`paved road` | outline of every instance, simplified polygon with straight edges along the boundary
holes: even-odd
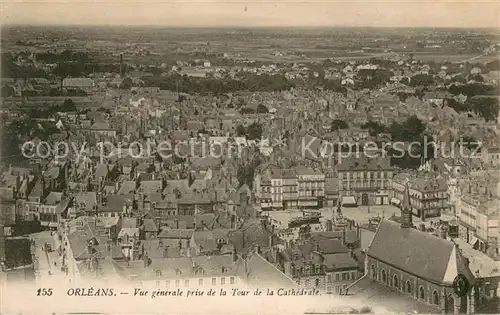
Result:
[[[400,209],[392,205],[379,205],[375,206],[362,206],[350,208],[342,208],[343,216],[361,224],[369,223],[369,219],[378,216],[388,218],[394,214],[399,215],[400,213]],[[279,227],[286,228],[290,219],[302,215],[301,210],[287,210],[283,211],[271,211],[267,213]],[[334,214],[338,210],[335,208],[324,208],[319,211],[322,213],[324,220],[331,219]]]
[[[54,236],[48,231],[43,231],[43,232],[31,234],[30,237],[35,243],[35,258],[38,262],[35,264],[37,279],[37,283],[54,283],[64,278],[66,274],[61,271],[61,259],[57,250],[56,252]],[[45,251],[44,244],[47,243],[51,245],[53,250],[50,252]]]

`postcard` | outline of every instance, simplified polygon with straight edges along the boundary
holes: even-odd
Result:
[[[6,314],[384,314],[500,314],[500,184],[499,107],[500,93],[499,1],[279,1],[69,1],[2,1],[1,5],[1,101],[0,312]]]

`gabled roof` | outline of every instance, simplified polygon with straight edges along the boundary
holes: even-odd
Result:
[[[297,288],[298,286],[294,280],[290,278],[265,259],[260,254],[252,253],[247,259],[247,268],[244,267],[244,260],[240,259],[238,262],[238,273],[245,283],[251,286],[255,286],[261,288],[267,287],[282,288]]]
[[[367,255],[397,268],[426,280],[441,284],[451,284],[458,273],[464,274],[472,282],[474,278],[468,267],[464,264],[464,260],[461,255],[457,256],[457,252],[456,245],[452,242],[435,236],[431,234],[414,229],[401,227],[398,223],[387,220],[382,220],[368,249]]]
[[[44,190],[43,188],[44,182],[40,179],[38,179],[35,184],[30,193],[29,197],[33,198],[40,197],[38,198],[42,198],[44,197],[43,194]]]
[[[383,313],[390,314],[403,314],[407,313],[428,314],[435,314],[439,313],[439,307],[436,305],[428,304],[419,299],[415,299],[407,294],[399,291],[394,288],[375,281],[368,276],[363,276],[360,280],[356,281],[353,285],[348,288],[349,292],[356,301],[356,303],[368,303],[371,305],[380,305],[385,309]]]

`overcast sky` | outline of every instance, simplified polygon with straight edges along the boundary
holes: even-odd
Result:
[[[178,0],[162,1],[147,0],[140,2],[135,1],[97,0],[92,1],[58,0],[30,0],[21,4],[21,0],[3,0],[1,19],[4,24],[95,25],[147,25],[170,26],[238,26],[242,27],[261,26],[363,26],[396,27],[479,27],[500,28],[500,2],[492,0],[474,1],[455,0],[449,1],[438,0],[398,1],[367,0],[361,1],[356,0],[346,1],[325,0],[321,1],[267,0],[258,1],[212,0],[196,1],[190,0],[182,1]]]

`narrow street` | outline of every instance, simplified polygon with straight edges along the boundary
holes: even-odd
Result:
[[[44,231],[39,233],[31,234],[30,237],[34,242],[35,250],[34,254],[35,264],[35,271],[37,283],[54,283],[63,280],[65,277],[65,273],[61,269],[61,257],[60,257],[56,247],[55,237],[48,231]],[[52,251],[46,251],[45,244],[50,244]]]

